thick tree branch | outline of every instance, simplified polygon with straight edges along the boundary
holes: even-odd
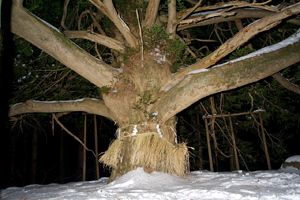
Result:
[[[145,19],[143,23],[143,27],[146,28],[150,29],[154,24],[156,20],[159,6],[160,2],[160,0],[150,0],[146,11]]]
[[[9,117],[15,116],[20,114],[33,113],[49,113],[72,112],[85,112],[89,113],[103,116],[110,119],[113,119],[113,117],[105,104],[103,100],[85,99],[77,99],[79,100],[61,101],[39,101],[29,100],[24,103],[14,105],[10,106],[9,113]]]
[[[225,18],[221,16],[212,18],[206,20],[191,24],[186,24],[180,25],[177,27],[177,31],[184,30],[190,28],[196,27],[209,25],[219,23],[231,21],[234,21],[238,19],[251,18],[257,19],[262,18],[269,15],[274,13],[275,12],[264,10],[259,10],[241,9],[237,9],[233,11],[236,13],[234,16],[229,16]],[[296,25],[300,25],[300,19],[296,18],[294,18],[286,21],[287,23],[291,23]],[[191,19],[196,18],[196,16],[193,16],[188,19]]]
[[[120,52],[124,52],[125,48],[122,43],[117,40],[114,39],[109,37],[92,32],[88,31],[67,31],[63,33],[69,38],[80,38],[89,40],[97,43],[108,47],[112,49],[116,50]]]
[[[280,12],[266,17],[246,27],[229,40],[227,41],[216,50],[212,53],[193,65],[178,73],[174,75],[171,81],[165,85],[162,89],[164,89],[172,85],[182,79],[185,75],[194,70],[207,68],[213,65],[220,60],[233,51],[238,48],[259,33],[270,29],[281,23],[282,20],[291,16],[296,15],[300,13],[300,4],[296,4],[295,6],[291,7]]]
[[[170,0],[168,4],[168,22],[166,32],[169,34],[171,34],[170,38],[173,39],[175,38],[176,26],[177,28],[176,21],[176,0]]]
[[[284,87],[289,90],[298,94],[300,94],[300,87],[299,87],[296,85],[290,82],[279,73],[275,73],[277,74],[273,74],[272,77],[276,80]]]
[[[183,13],[181,17],[176,24],[178,25],[178,24],[192,13],[194,12],[197,7],[199,7],[203,0],[200,0],[194,7],[189,9]]]
[[[90,81],[97,86],[100,87],[107,85],[110,85],[112,80],[114,80],[113,75],[119,73],[118,71],[110,66],[103,62],[98,60],[79,47],[67,38],[54,27],[35,16],[20,5],[13,1],[12,10],[11,31],[21,37],[25,39],[39,48],[46,52],[59,61],[85,78]]]
[[[262,79],[267,77],[275,73],[300,61],[300,42],[292,44],[272,52],[262,54],[257,56],[231,63],[230,62],[219,67],[215,67],[208,70],[207,69],[200,73],[186,75],[179,83],[166,92],[162,91],[162,95],[157,103],[158,107],[156,108],[159,112],[158,119],[164,122],[181,111],[197,101],[212,94],[237,88]]]
[[[105,13],[116,26],[118,29],[122,34],[131,47],[137,47],[138,42],[137,40],[131,32],[129,28],[125,22],[123,20],[120,15],[120,13],[118,14],[113,4],[112,0],[104,0],[103,3],[99,0],[90,0],[91,4],[92,3],[98,8]]]

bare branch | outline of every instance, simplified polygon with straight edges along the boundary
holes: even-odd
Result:
[[[257,19],[262,18],[269,15],[274,13],[275,12],[264,10],[259,10],[241,9],[237,9],[233,11],[236,13],[234,16],[229,16],[225,18],[221,16],[207,19],[203,21],[199,21],[195,23],[189,24],[181,24],[177,27],[177,31],[184,30],[190,28],[202,26],[219,23],[223,22],[234,21],[238,19],[251,18]],[[300,25],[300,19],[294,18],[295,19],[290,19],[285,22],[290,23],[297,25]],[[165,20],[164,17],[160,17],[161,20],[165,22],[166,22],[166,18]],[[198,16],[193,16],[188,19],[193,19],[197,17]]]
[[[267,77],[275,73],[300,61],[300,42],[292,44],[272,52],[262,54],[257,56],[231,63],[230,62],[219,67],[215,67],[200,73],[187,75],[179,82],[166,92],[162,91],[161,97],[157,103],[158,107],[156,109],[160,111],[158,118],[163,122],[202,98],[220,92],[229,90],[249,84]]]
[[[173,78],[171,82],[166,84],[163,88],[164,89],[172,85],[180,80],[188,73],[194,70],[199,69],[204,69],[209,67],[213,65],[220,60],[233,51],[238,48],[259,33],[270,29],[281,23],[281,20],[286,18],[300,13],[300,4],[294,6],[275,14],[266,17],[246,27],[229,40],[223,44],[216,50],[212,53],[193,65],[178,73]]]
[[[169,34],[171,34],[170,38],[173,39],[175,38],[176,26],[177,26],[176,23],[176,0],[170,0],[170,2],[168,4],[168,22],[166,32]]]
[[[187,10],[187,12],[183,13],[179,13],[176,18],[180,18],[182,19],[178,21],[181,21],[193,12],[196,13],[189,18],[191,19],[199,18],[198,15],[202,15],[202,16],[219,13],[222,12],[227,12],[234,9],[235,10],[239,8],[243,8],[247,7],[254,8],[271,11],[274,12],[278,12],[279,10],[278,8],[265,5],[267,3],[271,1],[269,0],[269,1],[262,3],[248,3],[244,1],[234,1],[223,3],[217,4],[217,5],[202,7],[197,6],[197,5],[192,8]],[[166,22],[167,22],[167,17],[160,17],[161,21]],[[208,17],[201,19],[202,20],[212,18],[208,16]],[[197,3],[200,5],[201,1]],[[250,9],[254,12],[256,10]],[[205,12],[209,10],[209,13]],[[224,9],[227,8],[229,9]]]
[[[14,0],[12,7],[11,31],[21,37],[22,37],[39,48],[46,52],[56,59],[88,80],[99,87],[112,84],[110,82],[114,80],[113,76],[119,72],[110,66],[103,62],[98,60],[79,47],[67,38],[54,27],[35,16],[31,13],[23,8],[17,5]]]
[[[86,147],[86,146],[78,137],[73,134],[59,121],[57,116],[54,114],[52,114],[53,117],[56,121],[61,127],[62,128],[70,135],[76,140],[88,151],[92,152],[96,159],[97,158],[98,158],[94,151]]]
[[[14,105],[10,106],[9,112],[8,116],[10,117],[22,114],[31,113],[50,113],[71,112],[76,112],[80,111],[103,116],[109,118],[109,119],[113,119],[113,117],[104,102],[104,101],[100,100],[88,99],[77,99],[79,100],[61,101],[41,101],[29,100],[24,103]]]
[[[231,7],[225,11],[228,11],[234,9],[245,7],[259,8],[265,10],[273,11],[274,12],[278,12],[279,10],[278,8],[269,6],[267,5],[265,5],[271,1],[272,0],[268,0],[268,1],[261,3],[250,3],[243,1],[234,1],[226,2],[211,6],[203,7],[201,7],[195,10],[195,12],[199,12],[204,11],[221,9],[222,8],[226,8]]]
[[[189,9],[184,13],[182,15],[180,19],[180,20],[178,20],[177,24],[176,22],[177,25],[182,22],[182,19],[183,20],[187,17],[193,12],[194,12],[197,7],[199,7],[203,0],[200,0],[194,7]]]
[[[198,4],[197,3],[196,1],[192,0],[184,0],[194,5]]]
[[[225,18],[229,16],[232,16],[236,14],[236,12],[230,12],[220,11],[222,12],[215,13],[204,15],[200,15],[197,17],[190,19],[180,21],[179,24],[187,24],[196,23],[200,21],[207,20],[205,19],[213,18],[218,16],[219,18],[219,16],[223,18]]]
[[[299,87],[296,85],[290,82],[279,73],[275,73],[277,74],[273,74],[272,77],[276,80],[284,87],[289,90],[298,94],[300,94],[300,87]]]
[[[150,0],[147,8],[146,13],[145,19],[143,23],[143,27],[148,29],[152,27],[154,24],[156,20],[159,6],[160,2],[160,0]]]
[[[116,26],[122,34],[131,47],[136,47],[138,43],[137,39],[135,38],[133,34],[131,34],[130,30],[126,23],[123,20],[114,7],[112,0],[104,0],[103,3],[99,0],[90,0],[91,4],[92,3],[107,15],[110,19]]]
[[[94,15],[91,9],[90,10],[90,15],[93,20],[93,24],[97,27],[98,31],[103,35],[106,36],[106,34],[102,28],[101,28],[100,24],[99,24],[94,16]]]
[[[64,6],[64,10],[61,22],[61,26],[66,30],[70,30],[65,26],[66,15],[67,17],[67,11],[68,5],[70,0],[65,0]]]
[[[104,13],[108,18],[112,20],[112,19],[107,10],[105,7],[105,6],[101,0],[89,0],[89,1]]]
[[[125,48],[122,43],[117,40],[114,39],[109,37],[92,32],[88,31],[67,31],[63,33],[69,38],[80,38],[89,40],[97,43],[108,47],[112,49],[116,50],[120,52],[124,52]]]

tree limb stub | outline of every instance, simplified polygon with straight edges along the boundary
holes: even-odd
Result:
[[[9,112],[8,116],[10,117],[15,116],[20,114],[33,113],[49,113],[72,112],[85,112],[89,113],[103,116],[109,119],[113,119],[113,117],[105,104],[103,100],[97,100],[89,99],[85,98],[87,99],[82,99],[66,101],[41,101],[29,100],[24,103],[14,105],[10,106]]]
[[[125,48],[122,43],[117,40],[114,39],[109,37],[92,32],[86,31],[65,31],[64,34],[69,38],[80,38],[89,40],[97,43],[108,47],[116,50],[120,52],[124,52]]]
[[[249,58],[232,63],[228,63],[219,67],[215,67],[200,73],[187,75],[173,87],[162,95],[158,103],[158,110],[160,110],[161,116],[157,116],[163,121],[165,121],[179,112],[186,108],[200,99],[201,99],[212,94],[237,88],[257,81],[267,77],[275,73],[300,61],[300,42],[298,42],[280,49],[254,57]]]
[[[300,87],[299,87],[296,85],[290,82],[279,73],[275,73],[277,74],[273,74],[272,77],[276,80],[284,87],[289,90],[298,94],[300,94]]]
[[[97,86],[100,87],[107,85],[110,85],[112,80],[114,80],[113,76],[119,72],[115,69],[103,62],[93,57],[74,43],[67,38],[54,27],[40,19],[19,5],[14,1],[12,6],[11,31],[21,37],[25,39],[50,55],[59,61],[85,78]]]
[[[193,65],[178,73],[173,77],[172,81],[166,84],[161,90],[163,90],[168,87],[169,87],[182,79],[185,75],[194,70],[207,68],[213,65],[220,60],[248,41],[256,35],[261,32],[268,30],[273,27],[274,27],[281,22],[281,20],[300,13],[300,4],[296,4],[295,6],[291,7],[280,12],[266,17],[246,27],[229,40],[227,41],[216,50],[212,53],[204,58]]]

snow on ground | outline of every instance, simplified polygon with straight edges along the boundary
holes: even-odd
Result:
[[[203,199],[226,199],[235,200],[237,199],[254,200],[258,199],[263,200],[279,200],[291,199],[293,200],[300,199],[300,171],[288,168],[269,171],[262,171],[246,172],[246,171],[224,172],[193,171],[184,178],[175,177],[170,175],[158,172],[154,172],[150,174],[144,172],[142,167],[128,173],[107,185],[108,178],[102,178],[95,181],[75,182],[64,184],[34,185],[30,185],[23,187],[11,187],[1,191],[0,198],[4,200],[21,199],[35,200],[70,199],[74,200],[119,199],[186,199],[190,200]]]

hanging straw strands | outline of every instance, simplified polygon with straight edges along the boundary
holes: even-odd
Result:
[[[168,130],[169,126],[164,125],[148,124],[141,125],[130,125],[120,128],[125,131],[117,130],[116,134],[120,137],[111,144],[109,148],[100,159],[100,163],[101,162],[110,167],[117,168],[118,163],[123,161],[122,151],[124,142],[130,142],[132,147],[134,147],[130,153],[129,163],[133,166],[140,167],[145,167],[154,169],[157,171],[162,171],[165,173],[176,175],[180,177],[184,177],[189,170],[189,154],[188,149],[185,143],[179,144],[175,143],[175,136],[173,133],[172,129]],[[135,129],[138,130],[136,135],[132,134]],[[161,129],[157,128],[160,127]]]

